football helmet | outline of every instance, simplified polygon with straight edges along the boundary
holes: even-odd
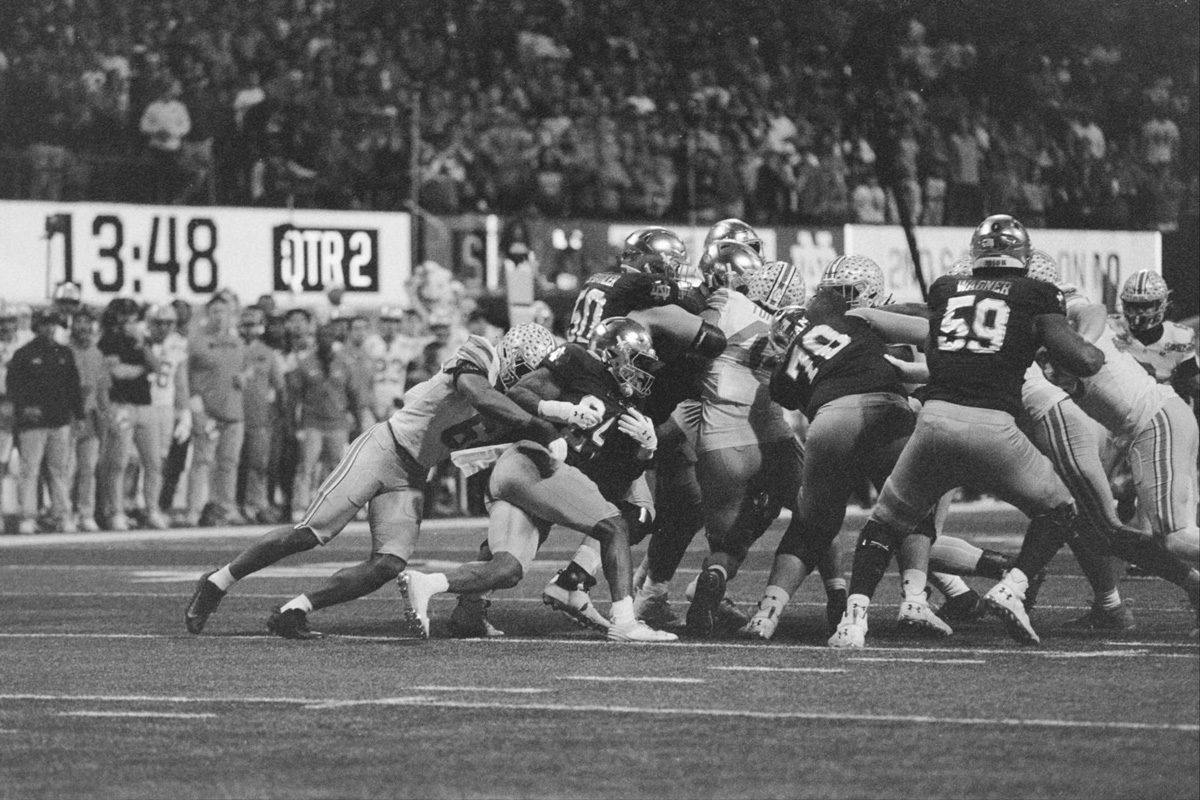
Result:
[[[611,317],[601,321],[593,330],[588,343],[588,351],[603,361],[626,397],[644,397],[648,395],[654,379],[654,374],[661,365],[653,348],[650,334],[641,324],[627,317]]]
[[[705,285],[712,291],[720,288],[741,289],[745,287],[747,275],[763,269],[763,261],[754,249],[747,245],[733,240],[716,240],[706,247],[698,266]]]
[[[665,228],[659,227],[647,227],[635,231],[626,238],[621,256],[621,266],[632,271],[662,275],[674,279],[688,265],[688,257],[684,243],[676,234]]]
[[[503,336],[497,348],[500,365],[499,377],[506,390],[512,387],[521,377],[537,368],[546,357],[557,345],[556,339],[548,329],[537,323],[526,323],[512,328]]]
[[[830,289],[839,292],[850,308],[859,307],[868,308],[880,305],[884,302],[884,278],[882,270],[876,262],[864,256],[856,255],[843,255],[831,262],[825,270],[818,285],[819,290]]]
[[[1006,214],[990,215],[978,225],[972,235],[970,246],[970,254],[974,270],[987,269],[1003,269],[1021,271],[1026,270],[1031,251],[1030,236],[1021,222]]]
[[[733,240],[748,246],[757,253],[760,258],[765,258],[764,246],[761,238],[751,226],[739,219],[733,218],[728,218],[717,222],[710,229],[704,242],[704,249],[707,250],[708,246],[717,240]]]
[[[953,277],[964,277],[972,275],[973,271],[973,261],[969,258],[961,258],[954,262],[945,275]]]
[[[1035,248],[1031,249],[1029,259],[1027,263],[1027,277],[1049,283],[1057,286],[1063,281],[1059,265],[1050,255],[1043,251]]]
[[[773,313],[786,306],[803,306],[806,296],[806,287],[803,275],[796,266],[786,261],[773,261],[746,275],[746,293],[749,298]]]
[[[1144,331],[1152,329],[1162,324],[1166,313],[1170,291],[1162,276],[1150,270],[1141,270],[1130,276],[1123,285],[1120,295],[1123,314],[1131,331]]]
[[[807,312],[803,306],[797,305],[780,307],[773,316],[769,334],[770,343],[778,351],[782,352],[791,344],[803,326]]]

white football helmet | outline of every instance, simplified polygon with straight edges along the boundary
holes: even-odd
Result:
[[[882,270],[876,262],[864,256],[856,255],[843,255],[836,259],[826,268],[818,285],[818,289],[832,289],[839,292],[851,308],[859,307],[868,308],[880,305],[884,302],[884,279]]]
[[[774,312],[785,306],[803,306],[806,296],[806,287],[803,275],[796,266],[786,261],[773,261],[745,275],[747,296],[768,310]]]
[[[1123,314],[1131,330],[1136,331],[1150,330],[1162,324],[1166,313],[1170,291],[1161,275],[1150,270],[1141,270],[1130,276],[1123,285],[1120,295]]]
[[[557,345],[556,339],[548,329],[538,323],[526,323],[512,328],[503,336],[497,348],[500,364],[499,379],[506,390],[512,387],[521,377],[537,368],[546,357]]]
[[[603,361],[626,397],[647,397],[654,380],[654,374],[661,365],[653,348],[650,333],[639,323],[627,317],[611,317],[601,321],[593,330],[588,345],[588,350]]]
[[[953,277],[964,277],[972,275],[973,271],[973,262],[968,258],[961,258],[953,263],[945,275]]]
[[[1048,254],[1040,249],[1031,249],[1027,267],[1027,277],[1049,283],[1058,286],[1062,281],[1061,271],[1057,262]]]

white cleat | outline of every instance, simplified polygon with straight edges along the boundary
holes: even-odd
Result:
[[[593,605],[588,594],[580,589],[567,590],[552,580],[543,590],[542,600],[547,605],[571,618],[583,627],[607,633],[612,625]]]
[[[406,628],[414,635],[425,639],[429,638],[430,622],[428,611],[429,602],[433,595],[432,577],[423,573],[405,569],[396,579],[406,605],[403,618]]]
[[[607,638],[612,641],[642,643],[658,643],[675,642],[679,640],[676,634],[651,628],[639,619],[622,625],[614,623],[610,624],[607,630]]]
[[[828,641],[829,646],[836,649],[861,649],[865,647],[865,637],[868,629],[867,616],[867,608],[863,606],[851,605],[844,614],[835,632]]]
[[[651,594],[645,593],[644,589],[640,589],[635,593],[634,604],[634,613],[636,618],[656,627],[678,626],[682,621],[670,606],[667,594]]]
[[[983,601],[988,611],[1001,619],[1012,638],[1023,644],[1040,644],[1040,638],[1032,626],[1024,606],[1024,595],[1003,580],[992,587],[984,597]]]
[[[744,627],[739,630],[739,633],[746,638],[765,640],[770,640],[773,636],[776,630],[778,623],[778,618],[774,616],[768,616],[757,613]]]
[[[953,629],[933,612],[925,600],[906,600],[901,603],[898,618],[898,622],[901,629],[915,632],[921,635],[939,638],[947,637],[953,634]]]

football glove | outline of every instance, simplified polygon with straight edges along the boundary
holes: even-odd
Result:
[[[568,403],[563,401],[556,401],[542,400],[538,406],[538,414],[543,418],[573,426],[583,430],[593,428],[603,420],[603,405],[598,410],[595,404],[586,402],[593,399],[589,397],[577,404]]]
[[[657,450],[658,443],[654,424],[651,419],[635,409],[630,409],[618,419],[618,429],[635,441],[644,451],[653,452]]]

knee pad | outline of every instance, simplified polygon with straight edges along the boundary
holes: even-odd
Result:
[[[884,551],[890,554],[895,552],[899,544],[899,539],[892,528],[874,519],[869,519],[861,533],[857,545],[857,549],[876,549]]]
[[[648,508],[623,500],[616,504],[629,529],[631,545],[638,544],[654,530],[654,516]]]

